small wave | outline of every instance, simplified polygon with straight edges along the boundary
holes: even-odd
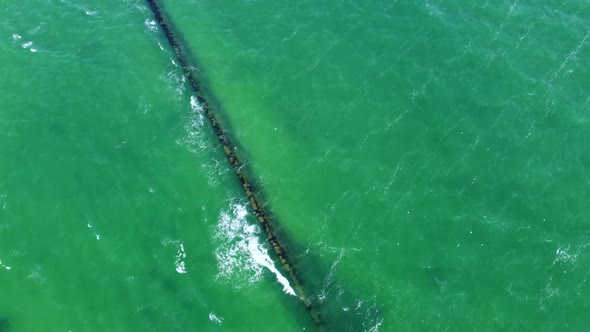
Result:
[[[32,46],[33,44],[33,42],[32,41],[28,41],[28,42],[23,43],[21,46],[26,49]]]
[[[557,247],[555,254],[555,258],[551,266],[558,266],[563,267],[567,266],[574,270],[577,266],[577,261],[579,256],[584,254],[587,250],[590,245],[585,238],[583,238],[578,241],[578,244],[573,246],[569,244]]]
[[[6,210],[7,204],[7,194],[5,193],[1,194],[0,195],[0,200],[1,210]],[[3,227],[0,227],[0,231],[2,228]]]
[[[216,159],[211,159],[211,162],[208,162],[201,165],[204,170],[205,170],[205,174],[208,180],[208,184],[212,187],[215,187],[219,185],[220,179],[224,173],[225,173],[229,170],[224,167],[225,164]],[[205,144],[203,140],[203,146]]]
[[[181,274],[185,274],[187,273],[185,261],[186,257],[187,257],[183,242],[180,240],[164,240],[161,244],[165,247],[173,246],[177,248],[176,250],[174,266],[177,273]]]
[[[146,19],[144,22],[145,26],[151,31],[155,31],[154,32],[158,30],[157,26],[157,22],[154,20]]]
[[[84,11],[86,15],[91,16],[93,16],[97,14],[97,11],[94,11],[87,8],[87,6],[80,5],[67,1],[61,0],[62,3],[64,3],[70,7],[79,10]]]
[[[571,254],[570,251],[570,246],[568,245],[567,247],[563,248],[558,248],[556,251],[556,256],[554,262],[554,264],[559,262],[563,262],[566,263],[571,261],[575,263],[575,262],[577,258],[577,254]]]
[[[190,99],[190,110],[187,114],[185,122],[185,135],[182,137],[177,139],[176,143],[184,147],[193,154],[200,154],[204,151],[209,149],[211,142],[208,136],[208,132],[203,130],[206,122],[203,108],[199,103],[197,98],[193,95]],[[214,158],[210,158],[208,161],[202,164],[203,173],[208,177],[208,184],[212,187],[219,185],[219,180],[222,176],[224,174],[230,170],[223,161],[220,161]]]
[[[35,34],[42,29],[45,24],[43,21],[41,24],[36,26],[36,27],[33,28],[28,31],[31,34]]]
[[[40,265],[36,264],[31,268],[29,273],[26,278],[32,280],[34,280],[41,284],[45,283],[48,279],[44,277],[42,273],[42,268]]]
[[[261,280],[263,269],[266,268],[274,274],[283,287],[284,292],[291,295],[295,295],[294,291],[285,277],[278,271],[268,253],[268,251],[264,245],[260,243],[260,231],[257,225],[249,225],[245,217],[248,215],[245,204],[232,204],[229,211],[225,211],[221,212],[215,236],[215,238],[222,241],[215,253],[218,263],[219,271],[217,277],[222,280],[231,284],[236,289],[240,289],[245,286]]]
[[[184,76],[175,69],[174,69],[160,75],[159,77],[165,84],[168,91],[173,92],[175,96],[175,100],[180,100],[180,98],[183,94],[185,89],[184,84],[185,81]]]
[[[195,96],[191,96],[190,103],[191,112],[188,115],[185,126],[186,135],[182,138],[177,140],[176,143],[180,145],[184,146],[191,152],[196,154],[198,151],[202,151],[206,149],[205,139],[202,132],[202,128],[204,124],[204,117],[202,108],[199,104]]]
[[[203,107],[200,105],[197,99],[194,95],[191,95],[190,102],[191,110],[195,113],[198,126],[202,126],[204,123]]]
[[[383,318],[379,318],[375,324],[375,325],[371,327],[369,331],[372,332],[377,332],[379,331],[379,327],[383,324]]]
[[[264,246],[258,242],[258,237],[256,237],[248,242],[248,248],[255,262],[262,266],[263,266],[270,270],[276,276],[278,281],[283,287],[283,291],[288,294],[294,296],[296,295],[293,289],[290,285],[288,280],[278,271]]]
[[[138,99],[138,109],[144,114],[148,113],[151,109],[151,105],[149,101],[144,96],[140,96]]]
[[[177,251],[175,263],[176,271],[180,274],[185,274],[187,273],[184,260],[186,258],[186,254],[183,243],[181,242]]]
[[[12,268],[12,267],[7,265],[2,262],[2,260],[0,260],[0,267],[4,268],[6,270],[11,270]]]
[[[224,319],[222,317],[218,317],[213,313],[209,313],[209,319],[213,322],[219,324],[221,324],[222,323]]]
[[[14,40],[20,40],[22,37],[19,35],[15,33],[16,34],[12,34],[13,41]]]
[[[552,278],[550,278],[548,283],[546,284],[544,289],[541,292],[541,298],[539,299],[539,303],[541,310],[545,310],[547,305],[551,302],[555,300],[553,299],[561,295],[559,288],[553,285],[554,283]]]
[[[324,279],[322,289],[317,297],[320,303],[324,301],[327,297],[333,285],[334,281],[334,276],[336,269],[337,265],[339,264],[343,257],[345,252],[345,248],[341,248],[339,253],[337,257],[332,264],[327,275]],[[343,308],[343,310],[348,311],[347,309]]]
[[[248,244],[249,240],[256,236],[257,230],[255,226],[247,224],[245,218],[247,214],[245,206],[240,204],[233,204],[228,211],[221,212],[217,226],[215,238],[222,241],[221,245],[217,249],[215,253],[218,263],[219,271],[217,277],[227,282],[238,280],[238,283],[233,282],[233,286],[238,289],[242,287],[244,283],[254,283],[260,279],[262,271],[262,267],[258,265],[249,252]]]

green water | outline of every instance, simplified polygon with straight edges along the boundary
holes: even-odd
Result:
[[[585,1],[539,2],[377,1],[278,1],[177,0],[161,2],[199,66],[198,75],[220,111],[222,122],[239,146],[238,152],[257,179],[300,275],[330,331],[585,331],[590,324],[590,115],[590,8]],[[268,260],[272,258],[239,184],[182,75],[173,54],[145,2],[106,0],[95,3],[66,0],[0,3],[0,307],[0,331],[309,331],[315,329],[299,299],[285,293]]]

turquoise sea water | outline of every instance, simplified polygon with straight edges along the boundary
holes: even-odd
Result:
[[[299,275],[329,331],[585,331],[590,323],[590,122],[590,8],[585,1],[554,2],[355,1],[293,2],[259,1],[160,0],[198,67],[196,72],[264,196]],[[280,277],[286,274],[269,249],[235,176],[146,2],[105,0],[97,3],[67,0],[0,3],[0,331],[308,331],[316,329],[298,298],[288,294],[290,285]]]

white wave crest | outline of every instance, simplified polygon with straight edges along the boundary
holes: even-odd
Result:
[[[157,22],[154,20],[147,19],[144,21],[144,25],[151,31],[156,31],[158,30],[157,26]]]
[[[176,140],[176,143],[185,147],[191,152],[197,154],[198,152],[206,149],[206,141],[202,129],[204,125],[204,117],[202,109],[195,96],[191,96],[190,103],[191,112],[188,114],[185,126],[186,136]]]
[[[190,99],[190,112],[188,112],[185,121],[185,134],[176,140],[176,143],[184,147],[193,154],[200,154],[210,148],[211,144],[216,144],[216,142],[211,140],[209,131],[205,130],[206,122],[204,111],[196,96],[192,95]],[[203,173],[208,177],[208,184],[212,187],[218,186],[221,176],[231,170],[224,162],[211,157],[206,162],[202,164]]]
[[[203,107],[200,105],[197,98],[193,95],[191,95],[190,102],[191,109],[194,113],[196,117],[197,123],[201,127],[204,123]]]
[[[174,99],[179,102],[181,97],[184,93],[185,86],[184,85],[185,80],[183,75],[175,69],[173,69],[160,75],[159,78],[165,83],[167,91],[174,92]]]
[[[7,204],[7,194],[5,193],[1,194],[0,195],[0,200],[1,210],[6,210]],[[2,225],[0,225],[0,230],[2,230]]]
[[[218,323],[216,324],[220,324],[222,323],[224,319],[222,317],[218,317],[213,313],[209,313],[209,319],[213,322]]]
[[[12,268],[12,267],[5,264],[0,260],[0,267],[4,268],[6,270],[11,270]]]
[[[221,213],[217,227],[215,238],[222,241],[215,253],[218,263],[219,271],[217,277],[222,280],[232,284],[236,290],[260,280],[262,276],[263,269],[266,268],[274,274],[283,287],[284,292],[291,295],[295,295],[294,291],[285,277],[278,271],[268,253],[266,246],[260,242],[260,231],[257,225],[249,225],[246,219],[247,213],[246,206],[241,204],[232,204],[228,212],[224,211]]]
[[[161,242],[161,244],[165,247],[173,246],[177,248],[175,257],[175,261],[174,263],[176,272],[180,274],[186,274],[187,272],[186,267],[185,260],[187,256],[185,250],[183,242],[179,239],[173,240],[168,239]]]
[[[181,242],[178,249],[176,256],[175,264],[176,270],[179,274],[185,274],[187,273],[184,260],[186,257],[186,255],[183,243]]]

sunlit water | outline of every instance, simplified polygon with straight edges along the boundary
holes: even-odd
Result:
[[[303,283],[330,331],[584,331],[590,323],[590,204],[590,8],[583,0],[560,3],[502,2],[455,2],[351,1],[303,2],[182,0],[161,2],[200,68],[197,75],[220,113],[220,119],[239,146],[238,153],[256,177]],[[0,6],[0,240],[0,331],[309,331],[315,328],[258,226],[235,176],[159,27],[144,2],[105,0],[98,4],[75,1],[8,3]]]

